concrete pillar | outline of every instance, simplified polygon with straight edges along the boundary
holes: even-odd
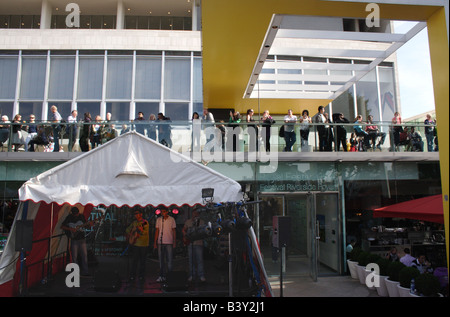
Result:
[[[49,0],[42,0],[41,13],[40,28],[43,29],[49,29],[51,28],[52,10],[53,9],[50,3],[49,4]]]
[[[125,10],[124,5],[122,0],[118,0],[117,6],[116,29],[124,29],[125,27]]]

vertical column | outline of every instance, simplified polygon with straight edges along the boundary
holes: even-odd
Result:
[[[192,2],[192,31],[201,31],[201,0],[191,0]]]
[[[40,28],[43,29],[49,29],[51,28],[52,8],[51,3],[50,5],[49,0],[42,0],[41,13]]]
[[[19,107],[20,89],[21,85],[22,69],[22,51],[19,51],[18,60],[17,75],[16,86],[14,103],[13,108],[13,114],[19,113]]]
[[[122,0],[118,0],[117,6],[116,21],[116,29],[124,29],[125,25],[125,12],[124,5]]]

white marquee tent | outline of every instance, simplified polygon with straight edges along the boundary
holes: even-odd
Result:
[[[0,260],[0,294],[2,285],[13,280],[18,264],[19,253],[15,249],[16,220],[33,220],[33,240],[55,234],[59,228],[59,224],[73,204],[79,206],[81,211],[92,210],[92,207],[100,205],[109,206],[140,206],[203,205],[202,188],[214,188],[214,202],[237,202],[243,199],[240,184],[235,181],[216,172],[136,132],[129,132],[97,148],[45,172],[27,181],[19,190],[19,199],[21,203],[3,254]],[[46,257],[47,249],[40,252],[40,257]]]

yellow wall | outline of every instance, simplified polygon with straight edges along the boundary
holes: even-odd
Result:
[[[429,40],[431,64],[432,70],[436,114],[438,129],[439,154],[440,158],[441,180],[443,197],[444,215],[446,230],[447,263],[449,252],[449,234],[448,230],[449,218],[449,204],[448,200],[449,190],[449,50],[444,8],[442,8],[428,19],[427,24]]]

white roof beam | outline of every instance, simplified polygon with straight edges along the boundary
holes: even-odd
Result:
[[[304,69],[327,70],[350,71],[368,71],[369,64],[358,64],[336,63],[330,63],[308,62],[288,62],[290,61],[283,62],[277,61],[279,62],[265,62],[263,69],[282,69],[287,70],[285,69],[299,70]]]
[[[397,42],[403,40],[403,34],[383,33],[358,32],[338,31],[307,30],[284,29],[280,29],[277,33],[277,38],[307,39],[313,39],[346,40],[364,41],[375,42]]]

